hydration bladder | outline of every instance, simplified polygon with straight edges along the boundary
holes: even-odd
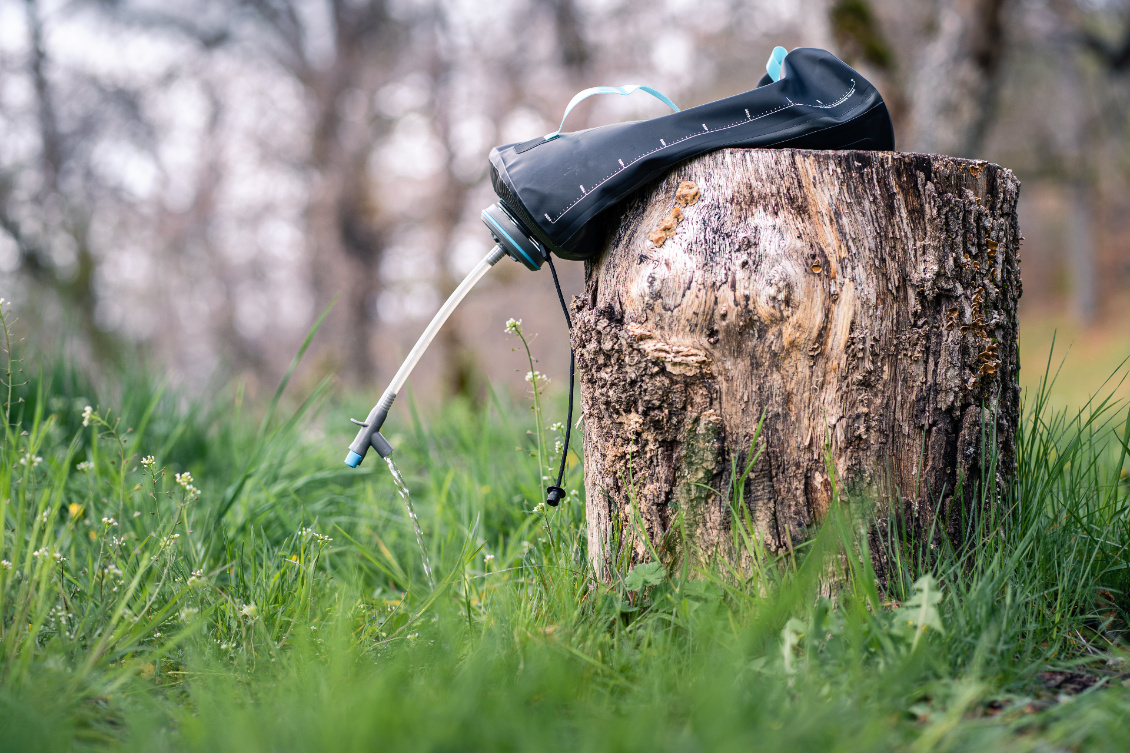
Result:
[[[394,449],[379,432],[400,389],[442,325],[479,279],[505,255],[535,272],[548,263],[567,323],[572,327],[551,256],[582,261],[598,255],[604,239],[603,218],[634,191],[691,157],[722,148],[783,148],[825,150],[894,150],[894,134],[890,117],[880,93],[858,73],[824,49],[798,48],[789,52],[776,47],[756,88],[744,93],[685,110],[648,86],[597,87],[579,92],[568,105],[557,131],[522,142],[495,147],[489,154],[492,184],[499,201],[484,209],[481,216],[495,244],[438,311],[364,422],[350,419],[360,427],[344,462],[357,468],[370,447],[386,458]],[[638,91],[650,93],[675,112],[648,120],[606,125],[575,132],[563,132],[565,121],[576,104],[592,95],[610,93],[628,95]],[[571,360],[569,410],[565,442],[556,485],[547,488],[547,503],[554,506],[565,496],[561,486],[572,423],[573,364]]]

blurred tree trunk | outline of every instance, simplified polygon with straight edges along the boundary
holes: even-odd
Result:
[[[225,45],[243,44],[254,56],[268,61],[303,89],[308,107],[309,142],[302,166],[309,174],[309,195],[306,208],[307,238],[310,248],[310,279],[315,298],[315,316],[336,298],[335,310],[322,324],[315,351],[331,355],[334,369],[349,382],[374,380],[375,363],[370,345],[374,328],[371,303],[380,286],[379,268],[388,227],[395,221],[382,211],[382,194],[396,190],[396,186],[369,174],[370,158],[389,130],[389,119],[377,112],[373,95],[399,73],[402,54],[411,41],[403,21],[394,19],[385,0],[322,0],[304,5],[296,0],[236,0],[210,7],[207,2],[180,7],[122,3],[111,5],[113,14],[131,24],[171,32],[190,39],[206,51]],[[224,315],[232,311],[229,299]]]
[[[316,311],[321,311],[336,297],[335,311],[325,321],[319,334],[320,350],[334,353],[340,364],[339,374],[349,382],[366,382],[376,379],[375,364],[370,345],[375,323],[370,314],[370,301],[379,289],[379,264],[383,243],[379,228],[374,223],[368,195],[369,183],[359,175],[357,163],[330,141],[333,136],[318,136],[315,141],[310,161],[315,177],[307,213],[308,228],[313,247],[311,258],[311,278],[316,297]]]
[[[899,134],[907,113],[906,93],[895,51],[877,13],[875,13],[869,0],[831,0],[826,12],[837,55],[850,65],[859,69],[883,92],[884,100]]]
[[[352,382],[368,382],[375,378],[375,362],[370,346],[374,325],[370,302],[379,289],[379,269],[388,217],[381,216],[381,191],[396,191],[395,186],[369,175],[369,161],[375,145],[387,130],[387,123],[373,112],[373,94],[393,76],[397,54],[407,42],[382,0],[351,4],[333,0],[329,3],[333,55],[321,63],[310,58],[306,41],[311,33],[300,21],[301,15],[289,0],[247,0],[262,16],[268,28],[275,30],[284,53],[279,59],[308,91],[315,109],[308,164],[314,176],[307,218],[313,246],[311,264],[316,310],[321,310],[337,297],[336,311],[325,321],[319,336],[325,348],[340,356],[341,376]],[[350,94],[362,94],[368,99],[360,125],[343,113]]]
[[[61,303],[65,313],[77,315],[93,363],[116,363],[121,356],[121,344],[116,337],[99,327],[96,318],[97,298],[95,288],[96,263],[90,237],[91,220],[96,197],[89,195],[88,185],[66,186],[60,178],[66,173],[82,173],[82,166],[75,164],[73,149],[85,134],[66,132],[60,124],[57,98],[49,72],[51,61],[47,52],[41,9],[37,0],[24,0],[28,36],[27,72],[32,85],[39,143],[35,202],[43,213],[38,222],[23,223],[13,205],[17,176],[0,175],[0,229],[15,243],[20,269]],[[63,245],[69,246],[74,255],[70,263],[58,264],[53,250]],[[59,236],[65,236],[69,242],[59,243]]]
[[[1066,189],[1068,200],[1067,236],[1065,246],[1070,292],[1070,308],[1072,314],[1080,324],[1086,326],[1094,323],[1099,311],[1099,303],[1091,199],[1092,191],[1085,178],[1075,178],[1068,182]]]
[[[732,513],[731,469],[740,472],[760,452],[740,493],[755,534],[769,551],[783,552],[803,540],[834,502],[833,485],[877,501],[880,521],[896,514],[912,537],[933,531],[961,544],[970,512],[1014,472],[1019,405],[1016,309],[1020,292],[1016,206],[1019,184],[1010,171],[988,163],[919,154],[734,150],[711,153],[684,165],[628,203],[604,253],[588,266],[586,296],[575,300],[573,339],[582,389],[589,553],[598,572],[605,571],[623,545],[635,560],[649,559],[649,544],[666,557],[742,560]],[[695,184],[702,198],[682,208],[682,221],[666,241],[656,229],[670,213],[683,180]],[[679,515],[684,519],[690,551],[680,553],[674,526]],[[874,546],[877,569],[884,573],[883,547]],[[633,522],[635,505],[649,543]]]
[[[1064,126],[1061,132],[1064,170],[1067,179],[1064,183],[1068,212],[1064,250],[1069,288],[1070,313],[1084,326],[1093,324],[1099,310],[1095,243],[1092,214],[1091,155],[1097,142],[1093,121],[1084,98],[1085,88],[1076,50],[1067,47],[1063,52],[1059,69],[1060,116]]]
[[[912,131],[909,147],[916,151],[971,157],[980,151],[987,128],[995,112],[1002,60],[1006,42],[1005,19],[1010,0],[940,0],[936,35],[926,48],[910,90]]]
[[[451,254],[458,239],[459,226],[465,215],[473,186],[458,176],[456,168],[455,132],[464,113],[456,106],[460,99],[450,88],[458,62],[442,42],[453,30],[444,8],[437,8],[432,25],[428,54],[430,78],[435,82],[430,114],[440,140],[446,146],[446,158],[444,164],[445,190],[440,191],[429,213],[441,239],[438,250],[436,285],[442,301],[450,296],[460,282],[451,274]],[[461,327],[464,309],[458,308],[438,335],[438,345],[442,355],[441,387],[448,396],[475,397],[475,379],[477,363],[475,349],[466,343]]]

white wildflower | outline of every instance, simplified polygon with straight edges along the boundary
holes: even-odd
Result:
[[[546,503],[542,502],[537,504],[533,510],[533,513],[537,514],[544,513],[546,509]]]
[[[177,484],[186,489],[191,486],[194,480],[190,472],[186,471],[187,472],[175,474],[175,480]]]
[[[521,334],[522,320],[511,318],[506,323],[505,328],[505,332],[509,334]]]
[[[327,544],[333,541],[332,538],[318,533],[312,529],[307,527],[303,527],[298,532],[300,536],[310,536],[318,543],[323,544]]]
[[[82,414],[82,423],[84,427],[90,425],[90,423],[95,417],[92,406],[88,405],[84,407]]]
[[[101,522],[109,526],[118,526],[117,521],[112,517],[102,517]]]
[[[556,422],[548,427],[548,430],[552,432],[563,432],[565,428],[563,422]]]
[[[484,562],[487,563],[491,562],[495,559],[495,555],[489,553],[484,555]]]
[[[141,460],[141,464],[146,467],[152,469],[155,463],[155,459],[153,455],[148,455]]]
[[[38,559],[47,556],[49,553],[48,548],[44,547],[39,549],[32,552],[32,556]]]
[[[123,573],[115,564],[108,564],[104,569],[105,574],[110,575],[116,576],[120,577]]]
[[[21,457],[19,461],[20,465],[34,467],[38,466],[43,460],[43,458],[37,455],[26,455]]]
[[[67,562],[67,558],[63,556],[60,553],[56,552],[53,555],[57,563]]]
[[[94,463],[91,461],[82,461],[76,465],[76,470],[83,472],[91,470],[94,468]]]
[[[525,377],[525,381],[532,383],[538,383],[536,382],[546,383],[550,381],[548,376],[538,371],[528,371]]]
[[[7,560],[0,560],[0,569],[5,570],[11,570],[12,566],[11,562]]]
[[[240,615],[254,619],[258,613],[256,605],[253,602],[242,606],[240,610]]]

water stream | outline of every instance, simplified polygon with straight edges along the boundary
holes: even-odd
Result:
[[[393,477],[399,493],[405,504],[413,527],[420,552],[424,571],[430,588],[434,590],[435,586],[431,570],[429,558],[425,547],[421,529],[416,514],[412,505],[409,491],[398,468],[390,455],[385,460]]]

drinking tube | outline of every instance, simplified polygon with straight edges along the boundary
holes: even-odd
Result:
[[[393,451],[391,444],[380,434],[380,429],[397,394],[404,385],[412,371],[442,326],[473,287],[506,253],[500,245],[496,245],[471,271],[448,298],[434,316],[398,370],[387,388],[364,422],[351,419],[353,423],[361,427],[350,447],[345,463],[351,467],[358,467],[370,446],[374,448],[382,458],[387,458]]]

